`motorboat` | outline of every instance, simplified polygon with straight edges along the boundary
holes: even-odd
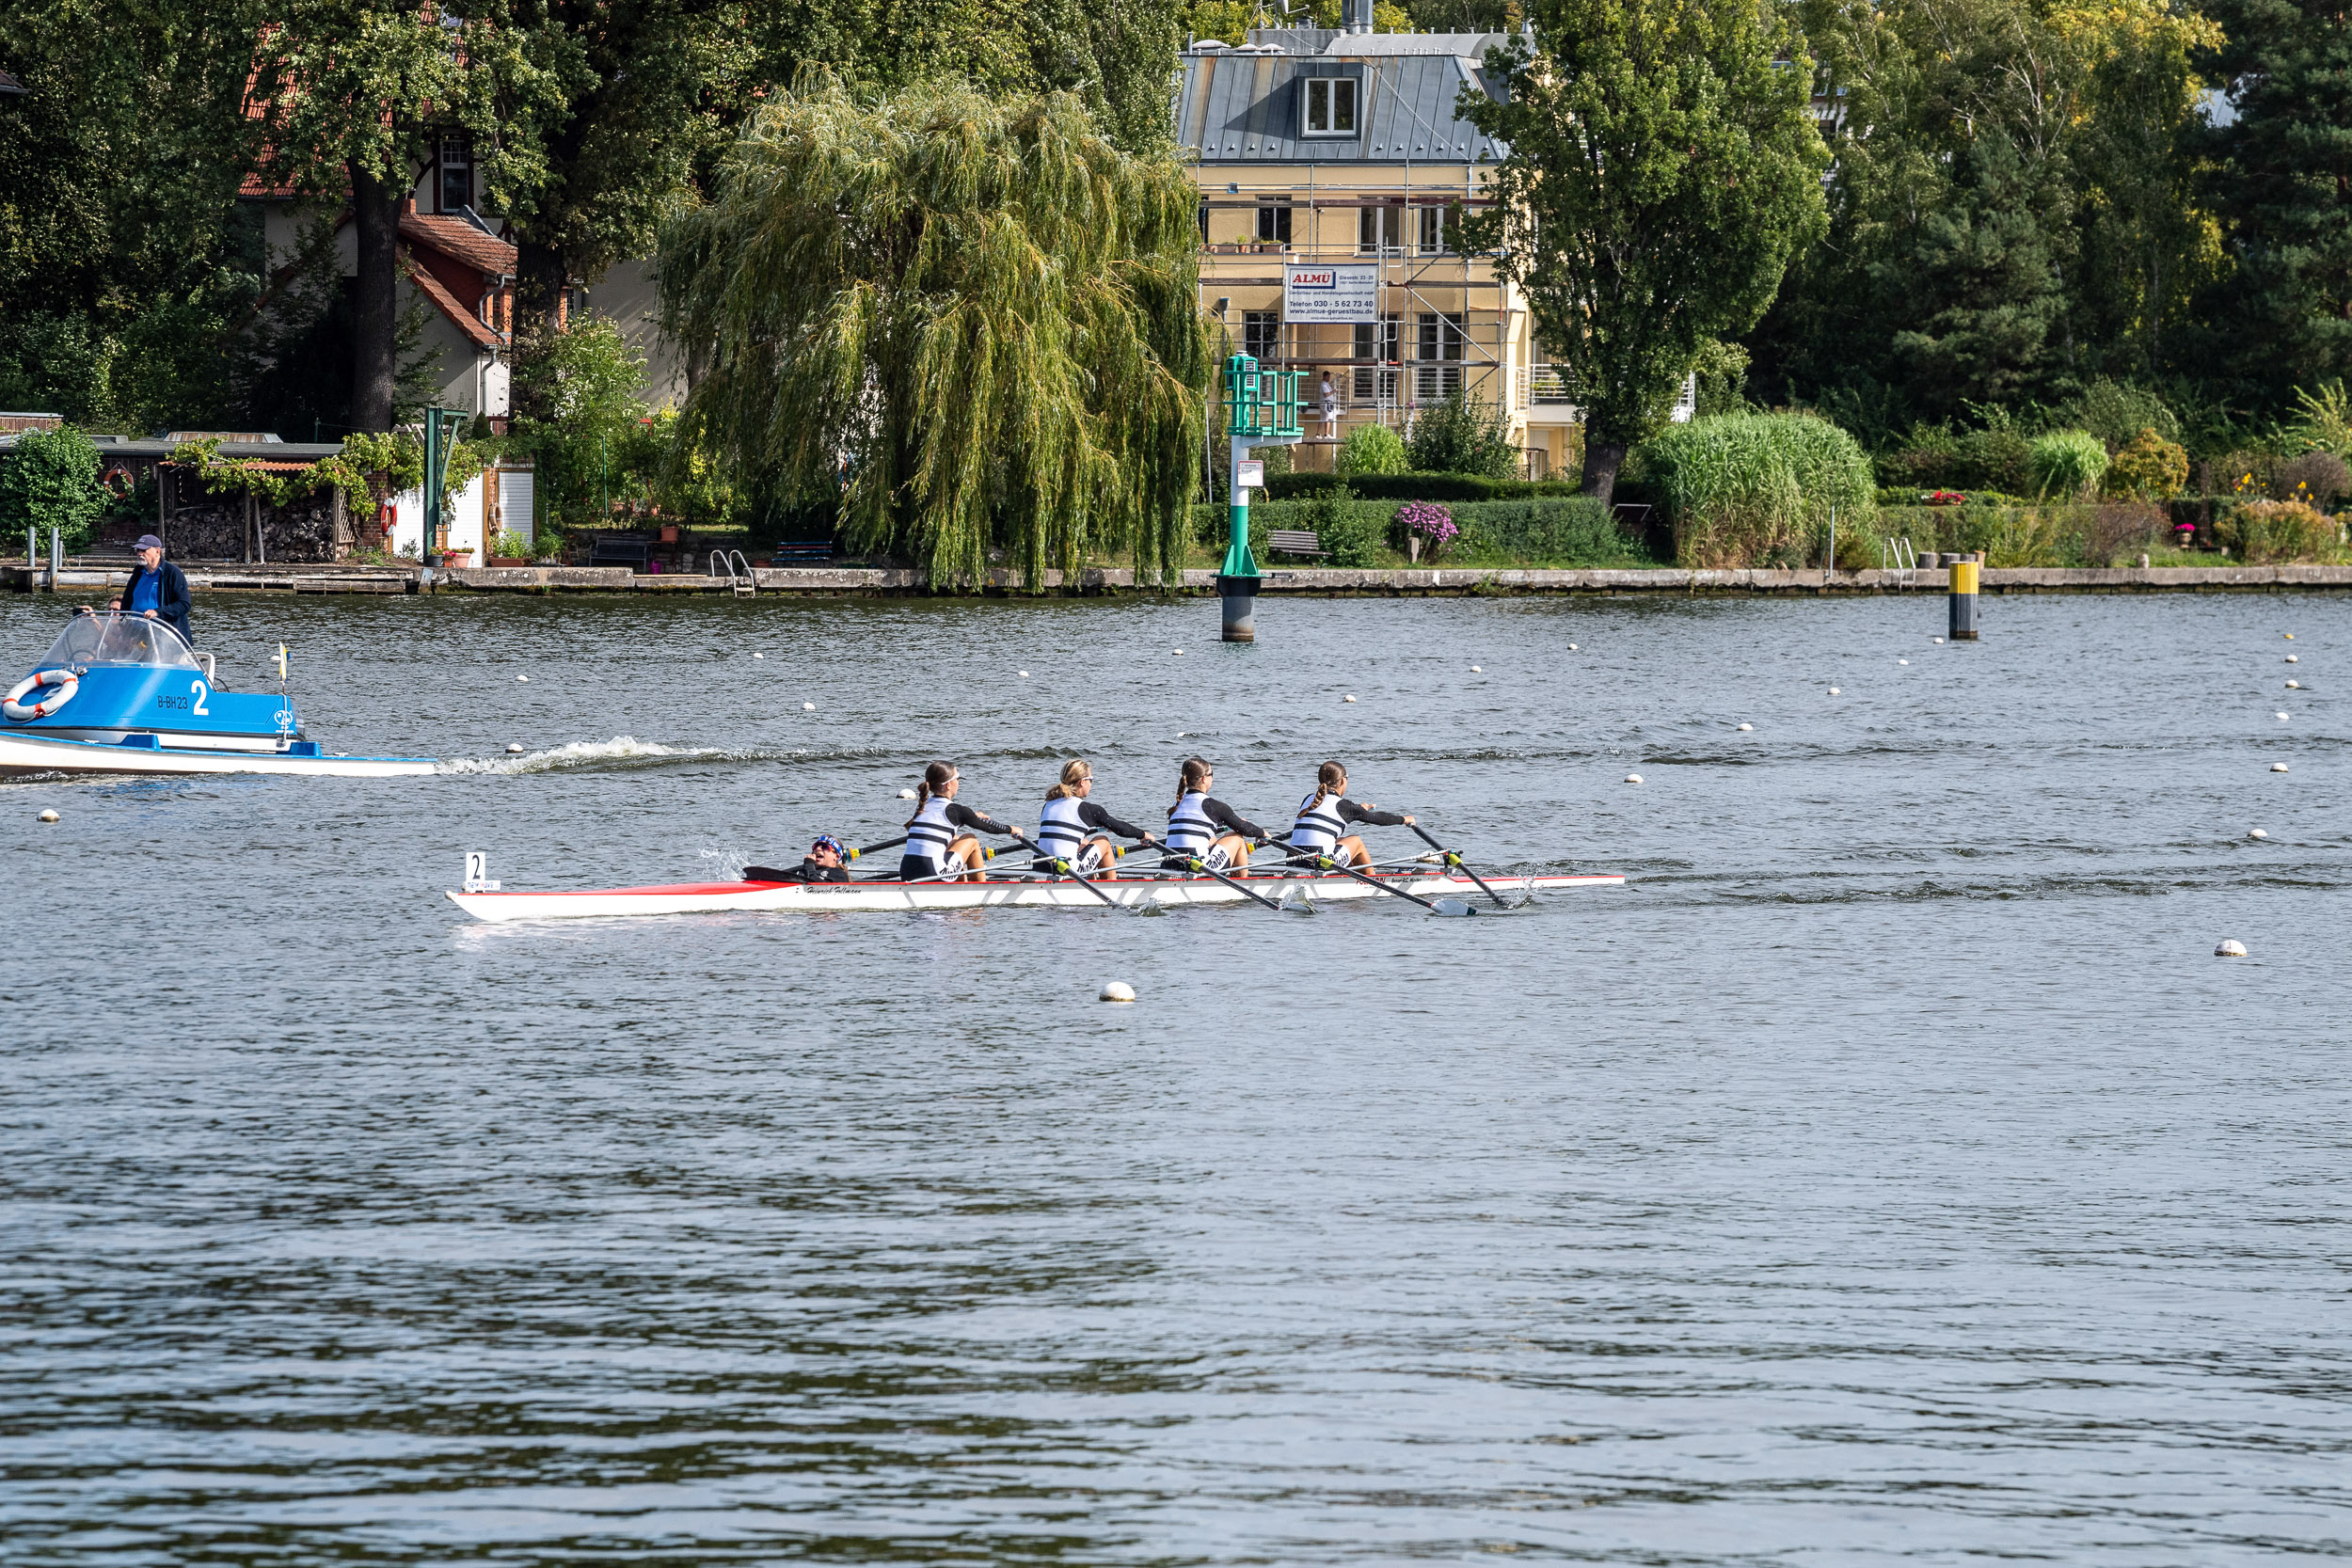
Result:
[[[430,774],[437,766],[432,758],[352,755],[327,752],[305,734],[288,691],[232,691],[220,685],[212,654],[195,650],[171,624],[141,614],[77,612],[42,658],[0,699],[0,776],[271,773],[369,777]]]

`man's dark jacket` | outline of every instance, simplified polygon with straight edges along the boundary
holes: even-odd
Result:
[[[192,644],[194,641],[190,625],[191,597],[185,576],[176,564],[167,559],[153,571],[158,580],[157,617],[169,623]],[[130,613],[134,591],[149,570],[143,562],[134,567],[130,579],[119,594],[124,613]]]

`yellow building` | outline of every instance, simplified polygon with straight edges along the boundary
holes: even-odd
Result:
[[[1566,382],[1549,365],[1518,290],[1497,276],[1490,255],[1465,252],[1455,231],[1456,214],[1491,204],[1484,170],[1506,151],[1454,113],[1463,88],[1491,92],[1484,58],[1507,34],[1371,33],[1371,0],[1345,0],[1343,28],[1254,29],[1239,48],[1211,40],[1187,48],[1176,114],[1178,140],[1195,159],[1201,196],[1201,299],[1241,350],[1275,366],[1307,371],[1308,440],[1295,451],[1301,467],[1329,468],[1335,446],[1357,425],[1380,421],[1406,432],[1418,410],[1458,389],[1506,412],[1529,478],[1549,477],[1574,466],[1579,450]]]

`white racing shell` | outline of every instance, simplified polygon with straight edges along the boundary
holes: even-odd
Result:
[[[1036,879],[980,882],[909,882],[878,880],[811,884],[757,882],[685,884],[570,892],[456,892],[447,895],[469,915],[492,923],[565,918],[731,912],[870,912],[1003,908],[1104,908],[1103,900],[1074,881]],[[1126,908],[1246,902],[1245,895],[1209,877],[1095,879],[1089,885]],[[1343,875],[1273,874],[1239,879],[1249,890],[1268,898],[1305,896],[1315,902],[1385,897],[1383,890]],[[1451,896],[1486,903],[1478,885],[1464,876],[1432,870],[1377,873],[1382,884],[1426,898]],[[1487,885],[1503,895],[1623,884],[1622,874],[1487,876]]]

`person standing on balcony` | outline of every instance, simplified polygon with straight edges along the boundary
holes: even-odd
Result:
[[[1319,393],[1325,439],[1335,439],[1338,404],[1336,388],[1329,373],[1327,370],[1321,372]]]

